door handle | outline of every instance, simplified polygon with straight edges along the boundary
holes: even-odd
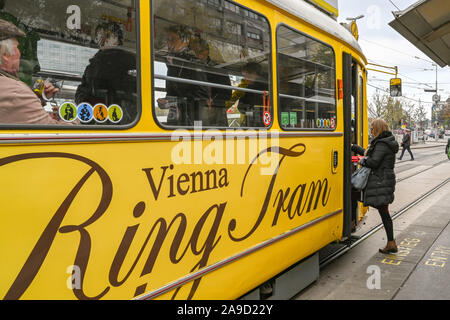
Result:
[[[333,174],[335,174],[337,173],[338,165],[338,151],[333,149],[331,155],[331,170]]]

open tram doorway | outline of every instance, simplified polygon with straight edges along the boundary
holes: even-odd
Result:
[[[354,232],[360,216],[358,202],[361,196],[361,192],[353,192],[351,182],[351,175],[356,170],[357,166],[351,162],[353,154],[351,150],[351,145],[356,144],[362,146],[364,134],[363,118],[364,114],[363,109],[364,102],[362,68],[354,58],[349,53],[343,53],[343,102],[344,124],[344,220],[343,237],[350,237],[352,232]]]

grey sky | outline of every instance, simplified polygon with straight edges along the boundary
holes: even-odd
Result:
[[[339,22],[344,22],[347,17],[355,17],[361,14],[366,16],[357,22],[360,36],[359,42],[369,62],[392,66],[399,66],[399,77],[402,78],[403,86],[402,90],[404,96],[415,100],[421,100],[426,108],[429,118],[431,114],[431,103],[433,93],[424,93],[424,88],[434,89],[436,77],[435,67],[425,60],[432,61],[387,24],[394,19],[391,11],[398,11],[391,1],[402,11],[419,0],[339,0]],[[438,65],[438,87],[441,100],[445,100],[450,97],[450,67],[440,68]],[[369,83],[367,84],[388,90],[389,84],[388,80],[394,76],[371,71],[369,71]],[[368,85],[368,96],[369,102],[376,89]],[[414,59],[415,55],[422,59]],[[405,100],[413,103],[413,100]]]

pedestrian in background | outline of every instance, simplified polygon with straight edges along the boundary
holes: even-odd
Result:
[[[446,153],[449,159],[450,159],[450,138],[449,138],[445,149],[445,153]]]
[[[404,128],[403,134],[404,132],[403,139],[401,145],[403,149],[402,148],[402,152],[398,160],[402,160],[402,158],[406,150],[408,150],[409,153],[411,158],[410,160],[413,161],[414,159],[413,155],[410,148],[411,142],[411,137],[409,133],[409,130],[405,129]]]
[[[366,188],[364,189],[363,202],[364,206],[370,206],[377,209],[381,217],[387,236],[387,244],[385,248],[379,250],[383,254],[394,253],[398,251],[394,237],[393,224],[389,211],[389,206],[394,200],[394,194],[396,182],[396,177],[394,172],[395,158],[395,154],[399,151],[399,146],[388,126],[386,122],[381,119],[376,119],[371,125],[370,130],[374,138],[367,150],[357,145],[352,145],[352,151],[358,154],[367,156],[361,160],[360,164],[371,169]]]

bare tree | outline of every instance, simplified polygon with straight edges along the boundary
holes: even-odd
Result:
[[[438,118],[439,119],[441,120],[445,128],[449,128],[450,126],[450,104],[448,101],[446,104],[442,105],[442,106],[439,111]]]
[[[372,100],[369,104],[368,109],[369,113],[369,117],[376,118],[381,118],[384,114],[388,99],[388,95],[384,93],[383,94],[381,93],[377,90],[375,94],[372,96]]]
[[[388,95],[387,102],[384,112],[383,117],[385,120],[389,125],[391,129],[396,129],[400,127],[401,125],[401,121],[403,116],[403,112],[402,105],[399,99],[394,99]]]
[[[401,101],[403,113],[402,119],[407,122],[410,127],[414,125],[415,124],[414,113],[415,107],[415,103],[407,101]]]
[[[419,99],[419,103],[418,106],[414,109],[413,114],[413,118],[416,124],[418,124],[423,129],[427,121],[426,115],[426,111],[424,106],[423,105]]]

